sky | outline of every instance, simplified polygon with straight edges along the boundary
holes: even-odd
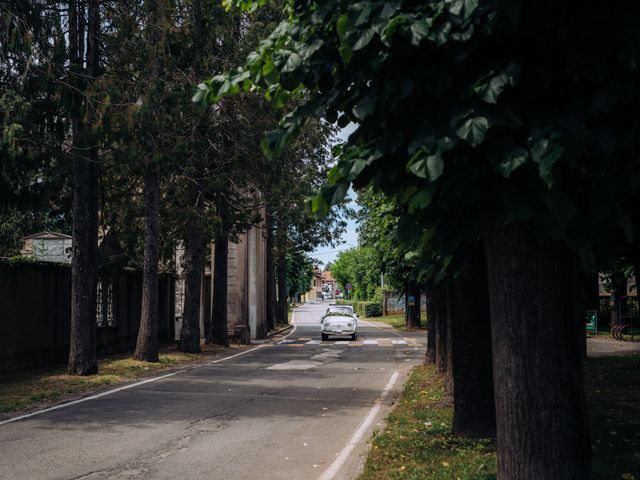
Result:
[[[341,244],[335,247],[320,247],[311,253],[311,257],[326,266],[326,263],[335,261],[338,253],[358,245],[357,230],[357,225],[355,220],[349,219],[347,223],[346,232],[342,235]],[[338,141],[342,142],[346,141],[348,137],[355,129],[356,125],[352,123],[341,130],[338,135]],[[352,188],[349,188],[348,195],[351,200],[349,204],[350,207],[357,209],[355,201],[356,195]]]

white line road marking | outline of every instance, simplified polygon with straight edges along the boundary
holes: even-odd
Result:
[[[8,419],[0,422],[0,426],[26,419],[49,412],[65,408],[92,400],[100,398],[123,391],[173,376],[188,371],[184,369],[178,371],[147,379],[127,385],[76,400],[64,403],[40,410]],[[259,345],[255,347],[224,358],[205,363],[208,364],[215,364],[235,358],[249,353],[264,347],[266,345]]]
[[[348,341],[335,341],[335,345],[347,345],[351,343]]]
[[[401,337],[403,336],[394,331],[396,329],[390,328],[383,328],[375,325],[369,322],[362,320],[359,321],[370,326],[380,330],[387,331],[391,330],[391,334],[392,333],[397,336]]]
[[[403,340],[391,340],[391,343],[395,345],[406,345],[407,343],[407,341]]]
[[[289,344],[294,342],[294,340],[284,340],[277,342],[277,344]]]
[[[364,340],[364,345],[377,345],[378,343],[378,341],[376,340]]]
[[[311,340],[304,343],[307,345],[316,345],[321,343],[321,341],[319,340]]]
[[[347,460],[352,452],[364,435],[375,419],[382,407],[381,402],[388,394],[393,387],[399,376],[399,372],[395,371],[391,376],[376,404],[372,407],[350,439],[334,461],[324,473],[320,476],[318,480],[332,480],[336,475]]]

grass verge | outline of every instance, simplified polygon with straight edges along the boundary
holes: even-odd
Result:
[[[177,351],[175,347],[167,347],[160,350],[160,363],[148,363],[134,360],[124,355],[102,359],[98,363],[99,374],[90,376],[70,376],[66,374],[65,366],[57,366],[53,368],[34,371],[24,371],[0,375],[0,414],[12,413],[37,407],[44,407],[59,400],[84,394],[94,390],[129,381],[183,365],[212,359],[245,347],[235,345],[230,348],[208,345],[204,345],[200,354],[190,354]]]
[[[496,462],[493,444],[488,440],[467,440],[451,435],[452,407],[443,399],[444,391],[443,381],[436,373],[434,366],[428,365],[415,368],[392,412],[388,418],[385,431],[375,436],[369,455],[359,480],[417,479],[444,480],[494,479],[496,470]]]
[[[616,339],[614,339],[609,330],[602,330],[597,333],[597,336],[593,333],[586,334],[591,337],[594,336],[597,338],[601,339],[619,341]],[[634,335],[632,340],[631,333],[627,330],[623,337],[627,341],[640,342],[640,329],[634,327]]]
[[[410,329],[405,328],[405,318],[403,313],[398,315],[390,315],[386,316],[378,317],[365,318],[366,321],[375,322],[380,322],[385,323],[399,330],[405,331]],[[421,328],[426,328],[426,321],[423,314],[421,317]]]
[[[431,365],[416,367],[389,417],[384,431],[375,436],[360,480],[410,479],[451,480],[483,480],[496,479],[496,462],[494,447],[489,440],[466,440],[451,435],[452,409],[443,399],[444,386],[442,380]],[[585,365],[585,386],[590,418],[594,458],[592,464],[592,480],[640,480],[640,355],[589,358]]]

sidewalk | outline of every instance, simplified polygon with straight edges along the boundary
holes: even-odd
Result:
[[[640,342],[629,342],[591,337],[587,337],[587,355],[591,357],[628,355],[635,354],[640,354]]]

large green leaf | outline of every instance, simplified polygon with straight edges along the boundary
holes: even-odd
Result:
[[[534,140],[530,149],[532,159],[539,165],[539,177],[545,182],[549,188],[553,185],[553,181],[552,168],[555,162],[561,158],[564,152],[564,148],[559,144],[557,143],[558,135],[553,135],[548,138],[544,137],[537,140]]]
[[[442,175],[444,166],[442,158],[438,155],[430,155],[424,150],[420,150],[411,158],[407,166],[408,170],[415,175],[421,178],[427,179],[433,182],[437,180]]]
[[[460,17],[464,20],[468,19],[473,13],[477,8],[479,4],[479,0],[447,0],[446,4],[447,2],[449,12]]]
[[[452,124],[454,131],[459,138],[474,147],[480,144],[484,139],[487,131],[490,125],[488,119],[483,116],[476,116],[471,113],[453,119]]]
[[[491,73],[484,77],[474,85],[473,90],[483,101],[493,104],[497,103],[497,99],[507,86],[513,86],[516,84],[520,71],[520,65],[513,63],[511,63],[501,72],[497,74]]]
[[[281,69],[281,73],[289,73],[294,71],[300,67],[302,63],[302,58],[299,54],[295,52],[291,52],[288,56],[286,61],[284,65]]]
[[[519,167],[524,164],[528,160],[529,156],[529,152],[525,149],[521,147],[516,147],[507,154],[504,160],[497,165],[497,169],[505,178],[509,178],[512,172]]]

